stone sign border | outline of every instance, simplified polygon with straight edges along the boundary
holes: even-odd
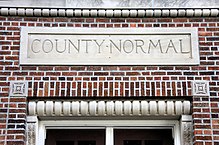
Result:
[[[198,32],[198,28],[106,28],[57,28],[50,28],[36,27],[38,28],[32,27],[22,27],[21,30],[21,43],[20,60],[20,64],[23,65],[199,65],[200,62],[199,57]],[[38,60],[31,62],[30,59],[28,60],[27,52],[28,46],[28,36],[32,34],[37,35],[44,35],[42,34],[51,35],[60,35],[58,34],[67,35],[99,35],[97,34],[106,35],[159,35],[190,35],[191,50],[193,58],[192,62],[174,62],[174,60],[168,63],[160,61],[160,62],[153,61],[149,62],[122,63],[118,62],[113,63],[99,62],[90,62],[86,63],[82,62],[83,63],[75,62],[64,62],[66,61],[55,62],[36,59]]]

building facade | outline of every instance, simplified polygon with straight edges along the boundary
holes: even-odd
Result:
[[[1,6],[0,11],[0,85],[0,145],[33,145],[66,144],[91,145],[102,144],[111,145],[122,144],[126,145],[139,144],[150,144],[165,145],[169,144],[180,145],[219,145],[219,63],[219,8],[136,8],[126,7],[102,8],[38,7],[27,7]]]

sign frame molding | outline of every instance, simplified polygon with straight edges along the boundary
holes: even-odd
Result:
[[[37,27],[21,27],[20,56],[20,65],[199,65],[200,63],[199,53],[198,36],[198,29],[196,28],[63,28],[55,27],[51,28]],[[71,35],[69,34],[78,35],[96,35],[94,34],[101,35],[145,35],[179,35],[190,35],[191,39],[190,38],[191,51],[193,58],[193,62],[183,62],[179,63],[174,61],[170,63],[160,62],[159,63],[155,62],[150,62],[144,63],[146,62],[138,63],[140,62],[129,63],[131,62],[123,63],[113,62],[109,63],[101,62],[96,63],[90,62],[88,60],[88,63],[80,62],[74,63],[76,62],[65,62],[61,61],[53,62],[42,61],[42,59],[38,60],[39,61],[31,62],[28,58],[28,49],[28,37],[30,34],[43,35],[43,34],[50,35],[48,34],[55,35]]]

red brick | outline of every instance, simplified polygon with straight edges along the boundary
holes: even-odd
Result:
[[[130,27],[137,27],[137,24],[130,24]]]
[[[54,22],[54,19],[52,18],[39,18],[39,21],[42,22]]]
[[[108,76],[110,74],[107,72],[94,72],[94,75],[97,76]]]
[[[75,24],[75,27],[81,27],[83,25],[79,24]]]
[[[18,76],[27,76],[28,74],[28,72],[13,72],[13,75]]]
[[[6,17],[2,16],[0,16],[0,21],[5,21],[6,19]]]
[[[128,27],[128,24],[122,24],[122,27]],[[138,26],[140,27],[139,24]]]
[[[53,67],[51,66],[42,66],[38,67],[39,70],[42,71],[40,70],[44,71],[48,71],[53,70]]]
[[[14,31],[19,31],[21,29],[18,27],[7,27],[7,30]]]
[[[92,76],[93,74],[93,72],[79,72],[78,75],[81,76]]]
[[[83,18],[74,18],[69,20],[72,22],[84,22],[86,20]]]
[[[77,72],[62,72],[62,75],[65,76],[76,76],[77,74]]]
[[[142,19],[142,22],[156,22],[156,19],[152,18],[146,18]]]
[[[8,17],[8,21],[22,21],[24,19],[21,17]]]
[[[199,36],[212,36],[213,33],[211,32],[200,31],[199,34]]]
[[[137,18],[127,18],[126,21],[129,22],[135,22],[136,23],[141,22],[141,19]]]
[[[121,66],[120,65],[119,70],[131,70],[131,67],[127,66]]]
[[[5,67],[5,70],[20,70],[20,68],[18,67]]]
[[[6,26],[10,26],[10,22],[4,22],[3,25]]]
[[[156,21],[158,22],[167,22],[165,23],[169,22],[172,22],[172,19],[170,18],[161,18]]]
[[[113,23],[124,23],[125,21],[125,19],[123,18],[112,18],[111,21]]]
[[[206,28],[207,31],[219,31],[219,28]]]
[[[11,42],[9,41],[0,41],[0,45],[11,45]]]
[[[30,72],[29,75],[32,76],[43,76],[44,74],[44,72]]]
[[[26,17],[25,16],[24,21],[37,21],[39,19],[35,17]]]
[[[99,24],[100,29],[102,27],[103,28],[107,26],[104,24]]]
[[[97,27],[97,24],[90,24],[91,27]]]
[[[126,72],[126,74],[127,76],[140,75],[140,72]]]
[[[151,75],[166,75],[166,72],[151,72]]]
[[[189,20],[186,18],[177,18],[173,19],[173,22],[187,22]]]
[[[205,20],[204,18],[205,22],[219,22],[219,19],[217,18],[205,18]]]
[[[46,76],[60,76],[62,74],[59,72],[46,72]]]
[[[114,24],[114,27],[121,27],[121,24]]]
[[[65,23],[61,23],[60,22],[59,27],[66,27],[66,24]]]
[[[106,24],[106,27],[113,27],[113,24]],[[122,23],[122,25],[123,25],[123,24]],[[128,24],[127,23],[127,25],[128,25]]]
[[[99,71],[103,68],[100,66],[88,66],[87,69],[89,71]]]
[[[191,18],[187,20],[189,20],[189,22],[203,22],[203,19],[201,18]]]
[[[110,19],[106,18],[96,18],[96,22],[106,23],[110,22]]]
[[[125,73],[123,72],[110,72],[110,76],[125,76]]]

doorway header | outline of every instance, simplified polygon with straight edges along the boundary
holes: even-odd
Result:
[[[28,115],[32,116],[47,117],[96,117],[111,116],[115,116],[119,117],[123,116],[127,117],[132,116],[171,116],[190,115],[191,111],[191,105],[190,101],[185,101],[187,100],[181,101],[148,101],[144,100],[140,101],[141,100],[129,101],[103,101],[98,101],[30,101],[28,104]]]

